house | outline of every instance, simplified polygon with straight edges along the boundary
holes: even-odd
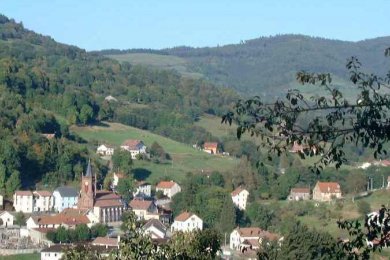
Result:
[[[50,140],[54,138],[55,138],[55,133],[43,133],[40,135],[44,137],[49,140]]]
[[[203,151],[204,151],[210,154],[217,154],[218,152],[218,143],[216,142],[205,142],[203,146]]]
[[[341,198],[342,196],[341,189],[339,184],[335,182],[322,182],[318,181],[315,186],[313,190],[313,200],[325,202],[326,201],[330,201],[336,198]]]
[[[151,235],[149,236],[153,239],[165,239],[167,236],[167,228],[160,220],[154,219],[150,219],[142,228],[143,232],[146,234]]]
[[[137,216],[138,220],[142,220],[159,219],[159,216],[156,205],[152,202],[154,201],[139,199],[133,199],[129,204],[130,207],[135,214]]]
[[[310,200],[310,189],[308,188],[292,188],[290,192],[290,195],[288,196],[288,200],[293,200],[297,201],[304,200]]]
[[[55,245],[50,245],[50,246],[41,250],[41,260],[60,260],[65,252],[77,246],[85,247],[85,249],[91,252],[93,252],[97,254],[102,257],[107,257],[113,252],[117,251],[119,249],[115,246],[103,246],[99,245],[83,244],[76,245],[66,244],[53,244]]]
[[[42,190],[40,191],[34,191],[33,194],[33,212],[45,212],[52,211],[54,207],[54,202],[53,197],[51,192]]]
[[[201,218],[200,218],[196,215],[192,213],[185,211],[177,216],[174,220],[174,221],[171,227],[171,232],[180,231],[185,232],[189,232],[197,229],[202,230],[203,228],[203,222]]]
[[[62,212],[65,208],[72,208],[76,206],[77,204],[79,192],[75,188],[71,187],[62,186],[55,189],[53,193],[54,205],[54,210],[58,212]]]
[[[148,183],[144,181],[140,181],[135,183],[135,188],[136,188],[134,192],[133,191],[133,196],[136,197],[140,197],[142,198],[147,197],[145,198],[151,197],[151,184]]]
[[[0,212],[0,221],[1,219],[0,227],[10,227],[14,225],[14,222],[15,218],[14,214],[13,214],[8,211],[2,211],[4,212]]]
[[[85,210],[92,213],[99,223],[108,223],[119,222],[124,211],[124,206],[120,196],[111,191],[101,190],[97,190],[96,183],[96,174],[93,173],[90,160],[87,167],[86,173],[81,175],[80,190],[77,205],[77,210]]]
[[[231,250],[238,250],[242,252],[246,249],[254,250],[258,250],[263,242],[266,240],[270,241],[274,241],[279,239],[278,235],[261,229],[257,227],[240,228],[234,229],[230,235],[230,241],[229,245]]]
[[[245,210],[246,209],[247,199],[249,195],[249,192],[241,187],[237,187],[232,193],[231,191],[231,195],[233,202],[234,205],[241,210]]]
[[[158,183],[156,187],[156,192],[161,191],[162,191],[164,195],[170,198],[171,198],[176,194],[179,192],[181,192],[181,188],[176,182],[172,181],[162,181]]]
[[[116,237],[118,238],[102,237],[96,237],[91,243],[91,245],[98,246],[104,246],[115,247],[119,248],[120,236]]]
[[[126,140],[121,146],[122,149],[127,151],[131,153],[131,158],[133,159],[137,159],[137,155],[142,154],[146,154],[146,147],[142,141],[141,140],[137,140],[129,139],[130,140]]]
[[[98,146],[96,153],[102,156],[112,156],[114,153],[114,147],[106,144],[101,144],[103,145]]]
[[[33,201],[34,203],[33,197],[33,193],[30,191],[22,191],[18,190],[17,192],[16,190],[13,196],[13,205],[16,212],[31,213],[33,212]]]
[[[113,101],[117,102],[118,100],[114,97],[110,95],[108,96],[106,96],[104,100],[107,101]]]
[[[44,229],[50,228],[55,229],[61,226],[63,226],[66,228],[74,229],[77,225],[84,224],[91,226],[91,223],[87,216],[86,216],[82,214],[72,215],[68,215],[61,213],[60,213],[56,215],[48,215],[32,216],[26,220],[27,229],[31,230],[29,229],[46,228]]]

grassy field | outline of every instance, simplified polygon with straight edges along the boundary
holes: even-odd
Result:
[[[40,255],[39,253],[36,253],[32,254],[22,254],[16,255],[4,256],[0,256],[0,260],[38,260],[40,259]]]
[[[137,139],[142,140],[148,147],[155,141],[159,143],[172,157],[172,163],[166,164],[159,164],[143,161],[134,161],[134,170],[137,177],[153,182],[162,177],[168,177],[174,180],[181,181],[185,176],[186,172],[200,173],[205,172],[209,172],[215,170],[222,172],[233,169],[239,160],[233,158],[216,155],[210,155],[204,152],[195,149],[189,145],[177,142],[173,140],[154,134],[150,132],[131,127],[116,123],[110,123],[105,126],[79,127],[72,127],[71,131],[75,133],[91,143],[106,143],[118,146],[126,139]],[[95,147],[90,148],[95,149]]]
[[[184,76],[190,76],[188,77],[198,78],[203,76],[201,74],[197,73],[190,72],[187,68],[187,61],[179,57],[170,55],[164,55],[148,53],[127,53],[125,54],[106,55],[108,57],[114,59],[120,62],[128,62],[132,64],[138,65],[151,66],[160,69],[170,70],[171,69],[175,70]]]

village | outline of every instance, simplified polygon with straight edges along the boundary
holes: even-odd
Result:
[[[3,239],[0,245],[0,254],[11,254],[23,252],[41,252],[41,259],[60,259],[63,253],[70,245],[65,240],[56,245],[45,235],[60,228],[75,229],[81,225],[85,225],[89,228],[99,224],[108,225],[109,231],[105,237],[94,237],[87,243],[95,248],[104,255],[119,246],[122,231],[119,228],[122,222],[122,216],[128,211],[133,211],[138,220],[143,223],[141,230],[145,234],[149,235],[155,243],[160,244],[166,243],[175,232],[190,232],[196,229],[202,230],[204,226],[203,220],[195,213],[184,211],[174,217],[171,209],[173,197],[182,191],[180,184],[172,180],[168,181],[161,181],[153,185],[145,181],[136,180],[135,187],[131,192],[132,198],[127,204],[116,191],[117,185],[124,176],[121,172],[114,172],[111,185],[109,190],[98,189],[96,174],[89,160],[88,165],[83,174],[78,188],[67,186],[57,187],[53,192],[46,190],[16,190],[12,199],[12,208],[0,212],[0,235]],[[228,258],[232,255],[251,256],[261,247],[263,240],[283,242],[283,237],[278,234],[254,226],[252,227],[238,227],[232,230],[223,248],[222,256]],[[300,187],[292,188],[287,200],[292,201],[313,200],[319,202],[329,202],[342,198],[342,191],[340,185],[336,182],[322,182],[318,181],[314,188]],[[130,153],[132,159],[136,160],[140,154],[147,154],[147,147],[139,140],[126,140],[119,148]],[[235,207],[239,210],[245,211],[248,203],[249,191],[241,186],[231,192],[231,199]],[[112,156],[115,152],[113,146],[102,144],[97,149],[97,154],[101,156]],[[204,151],[212,155],[218,154],[217,143],[205,144]],[[3,208],[3,197],[0,195],[0,207]]]

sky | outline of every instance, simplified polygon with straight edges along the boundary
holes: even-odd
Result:
[[[0,13],[23,23],[26,28],[33,30],[44,35],[49,35],[57,41],[78,46],[87,50],[145,48],[158,49],[185,45],[195,47],[213,46],[237,43],[241,41],[266,36],[271,36],[279,34],[301,34],[341,40],[354,41],[390,35],[390,0],[275,0],[271,1],[265,0],[190,0],[122,0],[61,0],[0,0]]]

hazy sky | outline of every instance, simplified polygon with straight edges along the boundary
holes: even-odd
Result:
[[[76,45],[87,50],[95,50],[111,48],[127,49],[132,48],[160,48],[184,45],[197,47],[204,46],[213,46],[233,43],[262,36],[291,33],[354,41],[381,36],[390,36],[390,0],[275,0],[271,1],[259,0],[222,1],[218,0],[157,0],[124,1],[114,0],[61,0],[0,0],[0,12],[17,21],[22,21],[25,27],[45,35],[49,35],[60,42]]]

